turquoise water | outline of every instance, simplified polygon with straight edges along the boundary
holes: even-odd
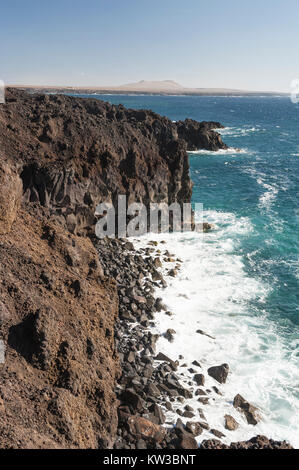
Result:
[[[243,238],[241,250],[245,257],[247,270],[254,276],[259,276],[272,283],[273,291],[268,300],[269,319],[278,323],[282,333],[292,338],[298,333],[297,328],[299,324],[298,288],[299,268],[299,212],[298,203],[299,181],[299,105],[295,105],[286,97],[263,98],[241,97],[173,97],[151,96],[106,96],[98,97],[114,104],[123,103],[126,107],[151,109],[174,120],[179,120],[187,117],[199,120],[216,120],[229,128],[222,132],[224,141],[231,147],[244,149],[246,153],[236,154],[207,154],[202,158],[203,154],[190,156],[191,176],[194,183],[193,202],[203,202],[205,208],[221,211],[232,211],[238,216],[249,217],[255,230]]]
[[[299,366],[299,309],[298,305],[299,253],[298,233],[299,225],[299,211],[297,207],[299,186],[299,105],[295,105],[286,97],[174,97],[150,96],[98,96],[104,100],[116,104],[121,103],[128,107],[151,109],[174,120],[189,119],[220,121],[227,128],[221,131],[224,140],[231,149],[227,152],[199,152],[190,154],[191,177],[194,183],[193,202],[204,203],[205,219],[214,222],[219,231],[217,246],[210,255],[223,264],[219,269],[223,269],[223,283],[228,282],[224,303],[225,315],[238,316],[236,329],[243,324],[249,325],[245,335],[252,335],[252,343],[259,343],[258,348],[241,345],[235,358],[235,373],[240,375],[239,389],[250,389],[254,401],[260,406],[263,400],[266,426],[265,431],[278,438],[286,438],[298,446]],[[233,279],[234,269],[236,276],[240,276],[239,287],[241,294],[235,295],[235,284],[229,293],[229,279]],[[250,371],[247,378],[237,362],[237,355],[241,361],[248,362]],[[215,240],[206,238],[206,248],[216,247]],[[207,309],[215,310],[216,304],[207,303]],[[227,341],[228,361],[230,345]],[[254,296],[249,289],[257,291]],[[237,259],[239,266],[233,267]],[[232,335],[231,324],[228,333]]]

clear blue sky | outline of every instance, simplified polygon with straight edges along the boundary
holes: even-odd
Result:
[[[0,4],[0,79],[11,84],[85,85],[116,85],[141,80],[158,80],[173,79],[186,86],[199,87],[223,87],[262,90],[288,91],[291,80],[299,77],[299,0],[86,0],[9,0]]]

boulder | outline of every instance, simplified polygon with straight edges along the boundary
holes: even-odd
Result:
[[[178,270],[176,269],[171,269],[170,271],[169,269],[168,275],[172,277],[176,277],[178,273]]]
[[[257,425],[261,418],[260,417],[258,413],[258,409],[252,405],[239,394],[234,398],[233,406],[237,409],[244,413],[245,416],[247,420],[248,424],[255,425]]]
[[[180,449],[198,449],[199,446],[198,445],[194,437],[190,434],[183,433],[178,439],[177,442],[177,448]]]
[[[156,269],[157,268],[162,268],[162,263],[159,257],[155,258],[153,263]]]
[[[204,386],[205,382],[205,378],[203,374],[195,374],[194,376],[194,380],[198,386]]]
[[[161,425],[165,423],[165,416],[161,408],[161,407],[156,404],[154,404],[150,409],[154,418],[156,418],[152,421],[155,422],[157,424],[161,424]]]
[[[195,332],[197,333],[210,338],[210,339],[214,339],[215,341],[215,337],[212,336],[203,331],[204,330],[199,329]]]
[[[162,361],[168,363],[172,369],[172,370],[176,371],[177,369],[177,363],[164,354],[160,352],[159,352],[155,358],[155,360],[160,361]]]
[[[215,436],[219,438],[219,439],[225,437],[225,435],[220,431],[215,429],[211,429],[211,431],[210,432]]]
[[[160,443],[164,439],[166,435],[166,429],[142,417],[138,416],[130,416],[127,421],[128,425],[129,431],[132,435],[139,439],[156,441],[156,443]]]
[[[187,422],[186,425],[186,430],[195,436],[198,436],[202,434],[203,430],[203,428],[200,423],[196,422]]]
[[[174,340],[174,335],[176,332],[176,331],[172,329],[168,329],[165,334],[166,335],[164,335],[167,340],[172,343]]]
[[[208,369],[208,374],[217,381],[222,384],[226,383],[227,377],[229,372],[229,368],[228,364],[223,364],[219,366],[215,366]]]
[[[236,430],[239,426],[239,425],[235,419],[231,416],[229,415],[225,415],[225,428],[228,430],[232,431]]]
[[[130,406],[135,412],[140,412],[144,409],[145,405],[144,401],[135,391],[130,389],[127,389],[121,393],[120,398],[122,402],[126,405]]]

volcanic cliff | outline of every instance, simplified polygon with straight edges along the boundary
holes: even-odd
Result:
[[[113,202],[116,206],[118,194],[126,194],[129,202],[142,202],[148,205],[151,202],[190,202],[192,187],[189,175],[189,164],[186,149],[204,148],[212,150],[226,147],[219,134],[211,129],[222,126],[218,123],[199,123],[191,120],[175,123],[150,111],[125,109],[122,105],[114,106],[95,99],[82,99],[59,95],[30,95],[20,91],[7,90],[6,103],[0,110],[0,139],[2,158],[11,158],[23,180],[24,202],[36,202],[49,209],[50,213],[66,220],[68,228],[77,232],[84,233],[92,227],[94,220],[94,209],[99,201]]]

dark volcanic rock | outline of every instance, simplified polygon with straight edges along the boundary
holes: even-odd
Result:
[[[171,367],[174,371],[177,370],[177,363],[168,357],[164,354],[160,352],[155,358],[155,360],[159,361],[163,361],[169,363]]]
[[[121,401],[125,404],[130,406],[134,412],[142,411],[144,407],[144,402],[140,396],[132,390],[130,389],[126,389],[120,396]]]
[[[69,230],[81,233],[93,230],[95,209],[98,203],[105,201],[113,202],[117,208],[118,195],[128,195],[128,202],[142,202],[148,206],[152,202],[190,202],[192,190],[186,148],[192,146],[213,150],[225,147],[219,135],[213,131],[214,123],[199,123],[190,120],[177,124],[151,111],[125,109],[122,105],[116,106],[94,99],[84,99],[61,95],[34,95],[13,89],[8,89],[6,93],[6,103],[0,107],[0,147],[6,159],[11,159],[15,164],[23,181],[24,191],[24,201],[29,202],[37,202],[58,216],[61,222],[65,221]]]
[[[222,384],[225,383],[229,372],[229,368],[228,364],[224,364],[220,366],[215,366],[208,369],[208,374],[220,383]]]
[[[187,146],[190,151],[206,148],[210,150],[227,149],[227,146],[223,143],[220,135],[215,131],[212,135],[210,130],[224,128],[221,124],[217,122],[200,122],[200,123],[190,119],[186,119],[185,121],[180,121],[176,123],[177,127],[178,136],[187,142]]]
[[[194,376],[194,380],[198,386],[204,386],[205,382],[205,378],[203,374],[195,374]]]

